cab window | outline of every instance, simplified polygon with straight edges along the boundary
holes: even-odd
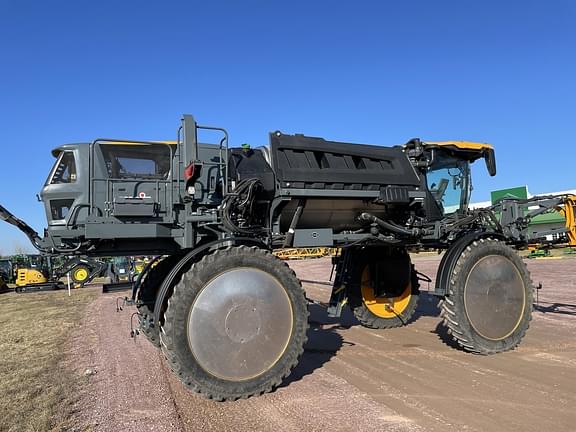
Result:
[[[157,144],[101,144],[101,148],[109,178],[126,179],[144,179],[163,180],[167,179],[170,171],[171,153],[169,145]]]
[[[467,207],[470,194],[469,169],[469,164],[466,162],[438,158],[440,159],[431,169],[428,173],[427,178],[428,189],[438,204],[444,215],[454,213]]]
[[[61,184],[72,183],[76,182],[77,177],[76,168],[73,152],[63,152],[59,157],[56,163],[55,168],[51,177],[49,184]]]

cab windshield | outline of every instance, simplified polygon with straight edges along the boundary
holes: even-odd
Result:
[[[73,152],[69,151],[65,151],[60,153],[58,157],[47,182],[47,184],[61,184],[72,183],[76,182],[77,177],[75,160]]]
[[[434,162],[427,175],[427,180],[428,188],[434,198],[438,204],[444,215],[450,214],[459,211],[463,211],[467,208],[471,189],[470,178],[470,168],[468,162],[447,157],[438,157]]]

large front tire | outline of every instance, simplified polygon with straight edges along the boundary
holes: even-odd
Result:
[[[443,300],[441,315],[451,337],[464,349],[471,352],[485,355],[507,351],[516,347],[525,335],[530,323],[533,303],[533,287],[526,265],[515,251],[503,243],[493,239],[480,239],[470,244],[458,258],[448,282],[447,297]]]
[[[299,361],[306,338],[308,310],[304,292],[294,273],[287,265],[264,250],[239,246],[213,252],[194,264],[175,287],[165,314],[165,320],[160,332],[161,346],[171,368],[185,385],[206,397],[217,400],[234,400],[268,392],[280,384]]]

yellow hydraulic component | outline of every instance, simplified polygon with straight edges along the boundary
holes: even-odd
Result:
[[[450,146],[455,147],[461,150],[482,150],[493,149],[492,145],[485,143],[480,143],[464,141],[441,141],[437,142],[433,141],[426,141],[425,144],[428,144],[440,146]]]
[[[566,223],[568,242],[569,246],[576,246],[576,195],[570,195],[565,199],[564,203],[564,207],[558,209],[560,213],[565,217]]]
[[[296,259],[317,258],[327,256],[338,256],[340,253],[340,249],[338,248],[316,247],[318,248],[298,248],[282,249],[274,251],[273,254],[277,257],[284,260],[291,259]]]
[[[410,303],[412,291],[412,287],[410,281],[399,297],[376,297],[374,290],[371,285],[369,266],[367,266],[362,274],[361,291],[364,304],[373,314],[381,318],[394,318],[403,313]]]
[[[134,269],[136,274],[140,274],[144,269],[147,263],[146,261],[142,260],[135,260],[134,263]]]
[[[19,286],[24,286],[32,284],[41,283],[46,283],[47,279],[43,273],[40,270],[32,269],[21,268],[17,270],[17,274],[16,285]]]

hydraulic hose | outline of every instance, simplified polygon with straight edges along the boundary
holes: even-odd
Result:
[[[412,230],[404,228],[390,222],[385,221],[369,213],[362,213],[359,218],[360,220],[369,222],[374,223],[385,230],[395,233],[408,236],[415,237],[419,235],[419,229],[412,229]]]
[[[306,199],[301,199],[296,210],[294,214],[287,234],[282,248],[287,248],[292,246],[296,227],[299,221],[304,208],[306,204]]]

